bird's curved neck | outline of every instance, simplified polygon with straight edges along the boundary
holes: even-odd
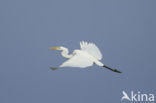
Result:
[[[70,54],[71,55],[68,54],[69,52],[67,48],[64,48],[61,53],[63,57],[68,58],[70,58],[74,55]]]

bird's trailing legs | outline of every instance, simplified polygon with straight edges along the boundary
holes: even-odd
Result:
[[[121,73],[121,72],[116,69],[113,69],[105,65],[102,67],[104,67],[114,72]],[[54,71],[55,70],[59,68],[57,67],[50,67],[50,69]]]
[[[121,72],[116,69],[113,69],[105,65],[102,67],[104,67],[114,72],[121,73]]]

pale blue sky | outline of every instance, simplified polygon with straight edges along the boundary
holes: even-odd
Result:
[[[156,42],[156,11],[155,0],[1,0],[0,3],[0,76],[0,103],[120,103],[122,94],[122,90],[129,92],[132,90],[147,93],[152,93],[156,94],[156,86],[155,82],[156,74],[156,50],[155,46]],[[79,47],[79,42],[82,40],[86,40],[97,44],[103,54],[102,62],[110,67],[120,69],[123,73],[121,74],[115,73],[97,66],[89,67],[84,69],[76,68],[66,68],[55,71],[50,71],[49,66],[57,66],[67,59],[61,57],[60,52],[47,49],[49,47],[62,45],[70,49],[70,52]]]

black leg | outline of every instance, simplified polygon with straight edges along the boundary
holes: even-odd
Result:
[[[105,65],[102,67],[104,67],[112,71],[119,73],[122,73],[116,69],[113,69]]]

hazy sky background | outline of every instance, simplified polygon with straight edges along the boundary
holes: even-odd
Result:
[[[156,74],[156,5],[156,0],[1,0],[0,3],[0,103],[120,103],[123,90],[128,93],[132,90],[141,92],[142,93],[154,93],[156,96],[156,86],[155,82]],[[111,67],[122,71],[122,74],[115,73],[103,68],[101,68],[95,65],[84,69],[76,68],[66,68],[52,71],[48,68],[51,66],[56,67],[67,59],[62,58],[59,51],[51,50],[47,47],[58,46],[62,46],[69,47],[70,52],[79,47],[79,41],[84,40],[96,43],[103,54],[102,62]]]

